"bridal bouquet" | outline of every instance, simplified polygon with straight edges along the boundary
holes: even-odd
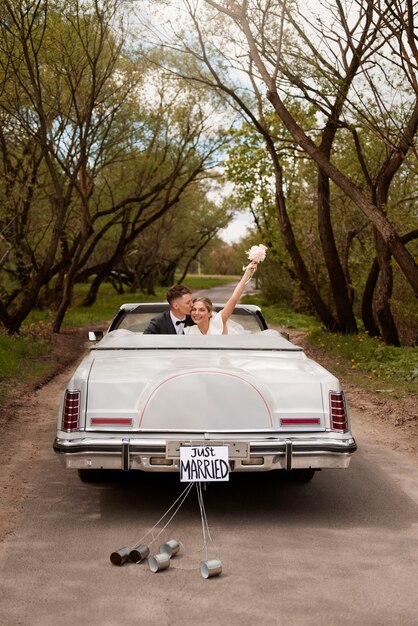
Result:
[[[264,261],[268,247],[262,244],[258,244],[260,245],[255,245],[250,248],[247,252],[248,259],[251,261],[254,261],[258,263]]]
[[[247,252],[247,256],[250,262],[254,262],[258,263],[263,262],[266,256],[266,252],[268,248],[263,243],[258,245],[253,245]],[[255,270],[254,270],[251,275],[247,282],[251,280]],[[248,266],[244,266],[243,268],[244,272]]]

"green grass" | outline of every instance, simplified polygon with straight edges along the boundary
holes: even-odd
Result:
[[[308,341],[313,345],[318,347],[334,358],[337,373],[346,370],[359,374],[355,379],[368,388],[382,386],[388,391],[402,393],[416,393],[418,388],[418,347],[405,347],[399,348],[385,345],[380,338],[371,337],[365,332],[354,335],[343,335],[316,328],[308,333]]]
[[[240,276],[210,276],[188,275],[185,281],[185,283],[190,289],[195,290],[207,289],[219,286],[224,285],[231,282],[235,282],[240,279]]]
[[[50,360],[46,358],[49,352],[49,342],[39,336],[34,336],[30,334],[23,336],[10,336],[4,332],[0,332],[0,382],[2,383],[0,387],[0,404],[4,402],[5,397],[13,386],[13,380],[25,380],[46,374],[51,370]]]

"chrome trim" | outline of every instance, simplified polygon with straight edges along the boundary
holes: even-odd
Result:
[[[129,471],[130,467],[130,440],[128,439],[122,439],[122,470],[125,471]]]
[[[63,465],[68,468],[122,469],[126,471],[135,469],[145,471],[162,471],[179,472],[179,463],[176,458],[171,466],[151,465],[151,457],[167,458],[166,449],[168,440],[124,439],[115,437],[110,439],[79,438],[71,439],[56,438],[53,446]],[[256,457],[263,457],[263,465],[243,465],[240,459],[234,459],[234,471],[268,471],[276,469],[316,468],[348,468],[352,455],[357,447],[352,435],[348,437],[330,437],[278,438],[259,441],[248,441],[250,448],[249,459]]]
[[[234,439],[247,440],[249,437],[243,438],[242,435],[260,435],[271,436],[275,439],[282,436],[287,438],[289,433],[289,427],[285,427],[279,432],[270,428],[252,428],[245,429],[241,428],[236,430],[212,429],[209,434],[203,428],[195,429],[189,428],[181,429],[177,429],[175,433],[175,438],[178,439],[180,435],[184,437],[190,434],[203,436],[207,438],[215,435],[219,435],[223,438],[227,437],[229,440]],[[148,428],[140,427],[140,428],[130,431],[135,437],[143,435],[155,434],[172,439],[172,433],[165,428]],[[104,436],[119,434],[114,425],[108,426],[94,426],[86,425],[85,432],[93,435],[97,433]],[[335,431],[326,428],[321,425],[321,428],[315,427],[310,428],[305,426],[303,429],[298,430],[294,427],[292,432],[301,434],[314,435],[325,433],[335,433],[347,435],[347,432]],[[126,425],[124,427],[126,432]]]
[[[287,470],[291,470],[292,466],[292,442],[288,439],[285,443],[285,469]]]

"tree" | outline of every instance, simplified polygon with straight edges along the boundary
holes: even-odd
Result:
[[[74,0],[64,3],[31,3],[8,0],[4,6],[0,29],[4,36],[0,44],[0,110],[4,122],[0,135],[2,173],[0,189],[5,201],[1,208],[2,260],[4,280],[0,292],[0,319],[10,332],[16,332],[34,306],[45,297],[57,308],[53,329],[58,333],[71,298],[75,280],[94,276],[88,299],[93,302],[100,286],[138,236],[177,204],[187,188],[206,176],[223,141],[198,90],[182,85],[161,88],[162,77],[155,65],[137,55],[127,44],[119,0],[108,0],[100,4]]]
[[[209,200],[207,184],[196,182],[186,190],[177,203],[158,220],[140,234],[125,251],[123,257],[112,273],[133,291],[137,289],[153,294],[156,285],[171,286],[175,281],[175,273],[180,273],[179,283],[184,281],[191,266],[205,247],[215,238],[217,233],[228,224],[231,218],[231,212]]]
[[[381,238],[393,254],[415,292],[418,296],[418,268],[413,258],[404,245],[395,227],[386,217],[379,204],[375,204],[342,172],[333,164],[325,151],[321,150],[298,123],[280,95],[278,88],[278,77],[283,65],[281,55],[270,56],[272,46],[266,47],[264,33],[260,33],[257,24],[267,24],[272,11],[277,9],[277,3],[269,3],[268,8],[258,10],[247,0],[240,3],[231,0],[224,4],[209,0],[205,0],[207,4],[232,19],[246,39],[250,56],[267,88],[267,97],[276,112],[294,139],[328,177],[350,197],[372,223]],[[398,40],[409,46],[408,59],[418,60],[413,34],[415,17],[412,3],[407,2],[404,10],[394,12],[389,9],[382,9],[380,1],[376,18],[383,29],[389,22],[391,26],[388,38],[396,32]],[[418,97],[412,106],[396,141],[392,141],[393,149],[388,159],[387,167],[383,174],[386,187],[404,159],[405,155],[412,145],[418,127]],[[370,0],[357,3],[368,21],[375,3]],[[411,75],[415,90],[418,94],[418,84],[414,69]],[[324,69],[329,67],[329,63],[324,58]],[[400,65],[402,60],[407,61],[401,50]],[[408,62],[408,74],[413,66]],[[348,20],[343,25],[347,32]]]
[[[418,269],[401,233],[403,226],[387,209],[394,176],[413,147],[417,126],[416,69],[416,51],[414,41],[414,14],[410,3],[396,3],[396,8],[385,3],[360,0],[353,3],[320,4],[321,14],[316,15],[305,6],[301,12],[296,2],[220,2],[206,0],[206,5],[215,11],[206,13],[190,2],[184,2],[196,31],[196,45],[189,38],[172,38],[189,58],[183,73],[222,90],[262,135],[275,166],[278,216],[299,280],[322,320],[329,328],[334,321],[320,299],[297,249],[283,198],[283,176],[266,119],[266,103],[261,86],[267,87],[267,100],[295,143],[318,167],[318,223],[338,320],[335,326],[345,330],[355,330],[351,290],[345,260],[336,244],[331,215],[332,185],[344,192],[348,202],[358,207],[367,221],[376,230],[376,246],[381,274],[381,287],[374,303],[385,340],[396,344],[398,340],[387,313],[390,307],[390,254],[394,256],[414,292],[418,294]],[[338,166],[336,147],[342,134],[349,131],[353,147],[361,147],[358,140],[362,128],[375,128],[374,149],[384,156],[375,171],[365,164],[363,151],[357,150],[359,178],[351,178],[349,171]],[[386,111],[385,98],[396,68],[400,102],[395,102],[388,115],[376,117],[376,111]],[[299,102],[305,111],[309,106],[315,114],[309,118],[295,114]],[[370,181],[380,190],[375,196],[370,186]]]
[[[25,202],[15,201],[6,205],[2,221],[4,226],[3,235],[8,241],[10,251],[5,269],[16,286],[10,294],[4,284],[0,308],[0,319],[11,332],[16,332],[37,301],[41,290],[59,270],[68,264],[68,252],[71,248],[72,261],[80,256],[83,243],[92,231],[89,204],[96,176],[115,150],[115,137],[112,133],[113,123],[123,101],[135,83],[135,74],[127,80],[114,74],[120,63],[123,34],[117,39],[112,31],[117,22],[118,0],[106,0],[102,5],[82,3],[76,0],[67,3],[21,2],[5,0],[1,24],[0,71],[2,89],[0,106],[6,130],[1,136],[5,187],[13,186],[16,199],[22,190]],[[72,283],[72,271],[70,267],[61,283],[63,306],[69,301]],[[71,234],[75,223],[80,223],[79,239]],[[10,211],[15,211],[15,219],[9,220]]]
[[[175,209],[180,202],[184,208],[183,195],[190,196],[194,189],[199,189],[197,210],[204,213],[206,201],[202,192],[202,184],[216,161],[216,154],[224,144],[224,138],[212,127],[201,103],[201,94],[183,84],[171,89],[166,86],[158,91],[158,107],[149,107],[146,143],[142,137],[142,152],[136,155],[133,169],[122,168],[120,178],[124,180],[124,189],[120,200],[113,194],[105,202],[100,197],[100,205],[110,203],[106,218],[102,209],[98,223],[97,230],[89,243],[86,260],[82,262],[77,278],[84,281],[90,276],[94,276],[89,293],[86,298],[85,305],[90,305],[94,302],[101,284],[109,276],[111,271],[123,262],[127,254],[140,246],[145,231],[169,213],[167,220],[157,225],[157,231],[164,230],[164,224],[169,224],[177,213]],[[112,246],[107,248],[106,254],[97,256],[97,250],[101,249],[105,233],[112,238]],[[188,207],[189,217],[183,220],[183,227],[188,220],[193,221],[193,209]],[[180,256],[187,256],[187,246],[180,249]],[[94,258],[95,264],[87,263],[87,258]],[[151,274],[155,277],[159,275],[156,267]],[[154,289],[148,280],[148,291]],[[178,262],[173,265],[172,275]]]

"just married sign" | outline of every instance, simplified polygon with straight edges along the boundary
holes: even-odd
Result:
[[[181,446],[180,451],[180,482],[200,482],[229,481],[228,446],[206,445],[208,446]]]

